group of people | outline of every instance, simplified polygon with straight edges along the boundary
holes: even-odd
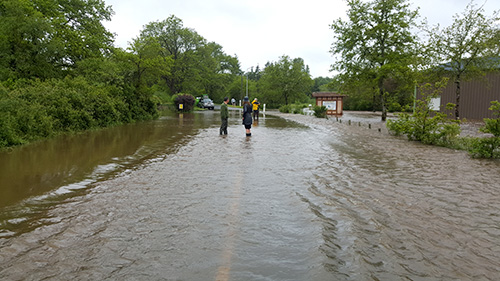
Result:
[[[253,120],[258,120],[259,116],[259,108],[260,104],[256,97],[250,104],[248,96],[246,96],[243,102],[242,119],[242,123],[245,128],[247,137],[251,136],[251,127],[253,123]],[[228,120],[229,114],[227,105],[229,100],[226,96],[220,110],[221,120],[220,135],[227,135],[227,130]],[[232,100],[234,106],[234,97]]]

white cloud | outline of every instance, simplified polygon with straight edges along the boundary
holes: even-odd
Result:
[[[119,46],[125,48],[128,42],[138,36],[144,25],[154,21],[167,19],[170,15],[174,15],[182,20],[184,27],[192,28],[207,40],[219,43],[227,54],[238,56],[243,71],[258,64],[262,67],[269,61],[277,61],[282,54],[294,58],[301,57],[310,68],[312,76],[331,76],[330,65],[335,62],[329,51],[333,38],[333,33],[329,27],[339,17],[345,18],[347,8],[344,0],[315,0],[303,1],[265,0],[163,0],[105,0],[106,4],[112,6],[115,13],[111,22],[105,23],[106,28],[117,34],[115,43]],[[420,15],[428,18],[430,24],[441,23],[442,27],[451,24],[453,15],[463,12],[469,0],[417,0],[411,7],[421,6]],[[486,15],[491,15],[493,9],[499,9],[490,1],[485,4]]]

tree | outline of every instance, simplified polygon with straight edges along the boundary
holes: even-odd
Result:
[[[455,118],[459,120],[460,116],[459,110],[461,93],[460,88],[461,82],[468,79],[483,76],[489,69],[498,68],[498,60],[493,58],[499,56],[500,41],[499,12],[495,11],[491,17],[485,17],[483,7],[477,8],[472,0],[461,15],[455,15],[453,25],[440,30],[439,24],[428,31],[429,37],[429,49],[434,55],[437,63],[442,64],[444,70],[454,82],[456,86]]]
[[[231,76],[236,76],[239,72],[239,63],[236,57],[232,57],[224,53],[220,45],[213,42],[209,42],[192,29],[184,27],[181,19],[172,15],[164,21],[152,22],[146,25],[140,36],[142,38],[151,38],[156,39],[162,49],[162,56],[171,58],[173,62],[170,73],[162,76],[169,88],[170,94],[185,93],[199,94],[203,92],[210,95],[221,93],[232,80]]]
[[[314,78],[314,85],[312,91],[313,92],[324,92],[332,90],[333,84],[333,78],[325,77],[320,77],[322,76]]]
[[[270,104],[278,105],[283,104],[287,105],[296,101],[297,100],[303,100],[310,91],[314,83],[310,76],[308,67],[304,63],[303,59],[297,58],[292,60],[287,56],[282,56],[278,62],[267,64],[259,81],[263,92],[268,100]]]
[[[130,52],[123,58],[131,65],[130,69],[132,72],[132,83],[138,92],[143,87],[151,86],[154,83],[158,82],[158,77],[169,75],[171,66],[173,63],[171,58],[161,56],[161,48],[156,40],[149,38],[135,38],[128,48]]]
[[[139,37],[146,38],[155,38],[161,46],[164,57],[172,57],[173,63],[170,75],[164,75],[163,78],[168,86],[171,94],[176,94],[182,92],[184,82],[194,76],[194,70],[198,62],[194,57],[198,47],[203,43],[204,39],[193,30],[183,27],[182,20],[172,15],[164,21],[158,21],[147,24]]]
[[[331,54],[339,56],[339,61],[331,67],[339,72],[339,77],[343,82],[343,89],[352,89],[355,84],[364,84],[363,88],[372,89],[374,100],[378,97],[382,108],[382,121],[385,121],[387,112],[386,105],[387,97],[391,94],[385,86],[389,80],[396,81],[399,86],[409,82],[413,83],[413,79],[407,77],[411,74],[410,67],[412,59],[415,55],[416,38],[411,32],[415,24],[415,20],[418,15],[418,11],[409,10],[409,4],[407,0],[374,0],[370,2],[363,2],[359,0],[348,0],[348,20],[337,19],[331,26],[335,34],[331,50]]]
[[[198,83],[191,83],[197,85],[201,91],[209,95],[213,99],[222,102],[225,95],[227,94],[229,86],[240,71],[239,63],[236,57],[229,56],[223,52],[222,46],[214,42],[209,42],[202,45],[197,49],[197,57],[199,57],[199,63],[196,68],[196,74],[195,79]]]
[[[84,59],[102,56],[112,50],[113,35],[103,27],[101,21],[110,19],[112,12],[111,8],[106,6],[102,0],[78,0],[70,1],[48,0],[3,0],[0,4],[0,42],[0,69],[0,80],[23,78],[39,78],[43,79],[63,76],[73,69],[76,63]]]

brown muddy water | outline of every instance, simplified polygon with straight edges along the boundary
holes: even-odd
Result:
[[[0,280],[399,280],[497,280],[500,275],[500,162],[470,159],[464,152],[413,143],[378,131],[376,121],[373,128],[298,115],[286,115],[286,119],[271,115],[263,116],[252,130],[252,137],[247,138],[237,112],[231,112],[228,137],[218,136],[219,116],[217,110],[190,114],[165,116],[158,120],[130,125],[42,142],[0,154]],[[352,117],[356,122],[370,117],[345,114],[343,120]]]

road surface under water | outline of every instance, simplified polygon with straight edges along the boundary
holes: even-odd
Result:
[[[0,155],[2,196],[0,215],[0,280],[370,280],[496,280],[500,274],[500,162],[471,159],[463,152],[409,142],[366,127],[303,116],[288,115],[286,119],[266,115],[252,128],[252,137],[247,138],[237,111],[230,114],[229,136],[218,136],[219,116],[217,110],[180,115],[170,115],[157,120],[43,142]]]

